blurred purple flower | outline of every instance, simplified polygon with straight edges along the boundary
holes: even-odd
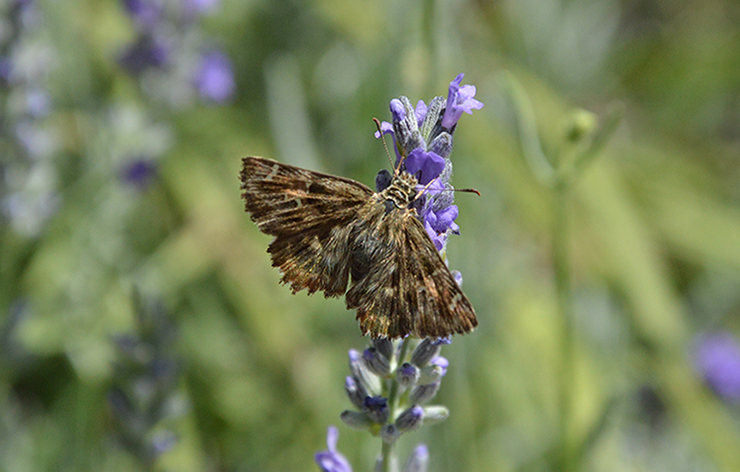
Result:
[[[158,2],[151,0],[124,0],[124,6],[129,15],[130,15],[138,26],[145,30],[151,30],[160,22],[163,17],[163,8],[160,2]]]
[[[448,94],[446,109],[441,123],[444,128],[451,130],[457,123],[463,112],[471,114],[473,109],[481,109],[485,104],[473,98],[476,93],[476,87],[472,85],[467,85],[459,86],[465,74],[461,72],[450,84]]]
[[[12,67],[12,63],[9,57],[0,57],[0,80],[6,83],[9,81],[11,73]]]
[[[156,164],[153,162],[144,158],[137,158],[126,164],[121,170],[120,174],[121,180],[125,183],[142,189],[147,186],[156,174],[157,168]]]
[[[734,401],[740,401],[740,344],[734,335],[725,331],[701,335],[698,339],[695,350],[695,365],[709,386],[723,398]]]
[[[323,472],[353,472],[349,462],[342,454],[337,451],[336,447],[338,440],[339,433],[336,427],[330,426],[327,432],[327,444],[328,450],[319,452],[315,454],[315,460]]]
[[[137,76],[150,67],[163,67],[167,62],[169,55],[169,49],[164,43],[153,38],[146,36],[141,38],[127,49],[121,56],[118,63],[133,75]]]
[[[202,56],[198,70],[195,77],[195,84],[202,97],[211,101],[220,103],[226,101],[234,94],[236,87],[231,62],[227,56],[219,51],[211,51]]]
[[[186,13],[191,15],[194,14],[207,14],[212,12],[218,8],[221,0],[185,0],[183,7]]]
[[[424,444],[420,444],[415,447],[410,456],[407,463],[402,472],[426,472],[429,458],[429,452],[427,446]]]

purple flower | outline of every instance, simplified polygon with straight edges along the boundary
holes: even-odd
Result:
[[[138,158],[133,160],[123,167],[121,170],[120,176],[122,181],[130,185],[140,188],[145,188],[155,175],[157,170],[156,164],[151,161],[143,158]]]
[[[129,14],[142,29],[149,30],[153,28],[159,23],[163,16],[163,10],[162,5],[151,0],[124,0],[124,6]]]
[[[728,332],[724,331],[712,334],[707,334],[700,336],[696,346],[695,355],[695,363],[698,370],[702,375],[708,385],[723,398],[734,401],[740,401],[740,344],[735,336]]]
[[[465,73],[460,73],[450,84],[448,94],[446,109],[441,123],[444,128],[451,130],[457,123],[463,112],[471,114],[473,109],[481,109],[484,104],[473,98],[476,93],[476,87],[472,85],[460,85]]]
[[[409,173],[414,174],[420,173],[419,180],[419,184],[423,185],[427,184],[440,175],[445,166],[445,159],[433,152],[427,152],[420,148],[415,148],[408,156],[405,162],[406,169]]]
[[[203,55],[201,59],[200,65],[195,77],[195,84],[201,96],[205,99],[220,103],[229,99],[235,93],[236,85],[233,74],[232,65],[228,57],[220,51],[212,51]]]
[[[323,472],[351,472],[352,470],[350,463],[342,454],[337,451],[336,447],[338,440],[339,433],[336,427],[330,426],[327,431],[327,444],[328,450],[319,452],[315,454],[315,461]]]
[[[436,356],[430,363],[431,365],[439,367],[441,370],[441,377],[445,376],[447,372],[447,368],[449,367],[449,362],[447,358],[440,356]]]
[[[119,59],[120,64],[133,75],[138,75],[146,69],[150,67],[163,67],[166,63],[169,56],[169,48],[162,42],[150,37],[142,37],[125,51]]]
[[[424,412],[423,407],[415,405],[400,414],[396,420],[396,426],[401,433],[417,429],[422,423]]]
[[[459,232],[459,226],[454,221],[458,215],[458,207],[455,205],[451,205],[435,212],[432,206],[428,206],[426,210],[421,213],[425,228],[438,250],[442,250],[450,232],[456,234]]]
[[[394,122],[399,122],[404,120],[406,116],[406,111],[404,106],[401,100],[395,98],[390,101],[390,108],[393,118]]]

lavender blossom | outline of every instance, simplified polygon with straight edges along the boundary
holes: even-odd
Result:
[[[236,88],[231,62],[226,55],[219,51],[212,51],[202,55],[199,68],[194,80],[199,93],[203,98],[216,103],[221,103],[226,101],[233,96]]]
[[[119,64],[132,75],[141,81],[142,90],[153,98],[168,102],[173,106],[183,106],[199,95],[207,103],[222,104],[234,95],[236,88],[232,64],[228,57],[221,51],[206,49],[201,45],[209,41],[192,39],[202,36],[197,20],[203,15],[213,12],[220,4],[219,0],[187,0],[183,2],[165,2],[157,0],[123,0],[124,7],[138,33],[134,41],[120,54]]]
[[[725,331],[715,333],[700,335],[695,350],[695,363],[698,370],[706,382],[718,395],[727,400],[740,403],[740,343],[734,335]]]
[[[366,430],[381,436],[386,444],[392,444],[403,434],[417,429],[424,424],[432,424],[443,420],[449,413],[445,407],[436,405],[422,406],[434,397],[438,391],[449,364],[448,360],[438,355],[442,344],[450,343],[448,339],[425,340],[421,341],[411,355],[406,354],[411,340],[400,340],[396,346],[389,340],[372,340],[373,346],[365,350],[363,355],[354,349],[349,352],[351,374],[345,381],[345,390],[355,410],[346,410],[339,416],[346,425],[357,430]],[[385,367],[381,369],[371,367],[379,358],[383,358]],[[381,354],[381,350],[389,356]]]
[[[459,227],[454,222],[458,215],[458,208],[453,204],[452,187],[449,183],[452,172],[450,157],[453,142],[452,135],[463,112],[472,114],[472,110],[482,108],[483,103],[473,98],[477,89],[471,85],[460,85],[464,74],[460,73],[450,84],[447,99],[436,97],[427,105],[421,99],[414,108],[406,97],[393,98],[390,103],[392,123],[383,122],[376,138],[389,133],[392,136],[397,157],[402,169],[416,176],[419,182],[417,189],[426,191],[418,200],[417,209],[420,219],[439,252],[444,250],[449,234],[459,234]]]
[[[337,449],[337,445],[339,433],[336,427],[330,426],[327,431],[327,446],[328,450],[319,452],[315,454],[315,460],[323,472],[353,472],[349,462]]]
[[[463,112],[471,114],[473,109],[481,109],[485,104],[473,98],[476,93],[476,87],[473,85],[467,85],[459,86],[465,74],[461,73],[450,83],[447,101],[447,106],[442,121],[442,126],[451,131],[456,125]]]

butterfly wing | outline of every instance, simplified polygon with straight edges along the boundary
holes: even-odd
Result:
[[[352,225],[357,216],[357,212],[373,194],[372,190],[361,183],[348,179],[310,171],[263,158],[249,157],[243,159],[243,166],[240,175],[242,194],[246,210],[262,232],[276,236],[268,249],[274,267],[278,267],[282,273],[282,282],[291,284],[293,293],[307,288],[310,294],[322,290],[327,297],[340,295],[345,292],[348,280]]]
[[[456,282],[413,210],[399,209],[386,210],[382,203],[370,201],[362,212],[367,217],[356,227],[353,242],[351,263],[352,285],[346,296],[347,308],[356,309],[362,332],[373,337],[399,338],[410,334],[420,338],[431,337],[444,337],[452,334],[469,332],[478,325],[473,307]]]

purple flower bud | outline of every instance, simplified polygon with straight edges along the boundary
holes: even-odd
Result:
[[[390,110],[392,114],[393,120],[395,122],[399,122],[403,121],[406,117],[406,110],[401,100],[395,98],[390,101]]]
[[[424,425],[431,425],[439,423],[445,420],[449,417],[449,411],[446,407],[438,405],[428,406],[423,407],[424,413]]]
[[[418,385],[412,389],[409,397],[409,401],[415,404],[421,404],[425,403],[433,398],[437,393],[440,387],[440,382],[434,382],[429,384],[423,385]]]
[[[453,141],[452,135],[446,132],[442,132],[434,138],[428,147],[429,151],[433,152],[445,159],[449,157],[452,151]],[[449,180],[449,176],[447,176],[447,180]]]
[[[236,89],[236,84],[234,79],[231,61],[226,55],[219,51],[212,51],[202,55],[199,68],[194,79],[195,85],[202,97],[208,100],[219,103],[226,101],[233,95]]]
[[[340,414],[340,418],[343,423],[347,426],[353,429],[361,431],[365,431],[373,426],[373,422],[366,413],[362,412],[354,411],[350,410],[346,410]]]
[[[349,369],[352,376],[360,382],[367,392],[371,395],[379,393],[381,389],[381,386],[379,378],[371,373],[368,369],[362,355],[359,351],[350,348],[349,353]]]
[[[377,338],[372,340],[372,346],[382,355],[389,360],[393,357],[393,348],[394,350],[393,342],[386,338]]]
[[[463,277],[460,271],[456,270],[451,271],[452,274],[454,279],[458,285],[459,286],[461,287],[463,283]]]
[[[427,446],[423,444],[419,444],[413,451],[404,467],[403,472],[426,472],[429,458],[429,452]]]
[[[339,434],[336,427],[332,426],[328,428],[327,435],[327,444],[328,450],[319,452],[315,454],[315,460],[323,472],[353,472],[349,462],[336,448]]]
[[[695,351],[695,364],[708,385],[719,395],[727,400],[740,401],[740,344],[737,338],[727,331],[717,333],[700,335]]]
[[[416,383],[419,378],[420,374],[419,368],[412,364],[408,363],[404,363],[396,372],[396,378],[399,384],[403,389],[407,389],[411,387]]]
[[[411,363],[421,368],[425,366],[434,358],[440,354],[441,346],[436,341],[430,338],[425,338],[414,350],[411,357]]]
[[[395,424],[400,432],[407,432],[418,428],[422,423],[424,412],[423,407],[415,405],[401,413],[396,420]]]
[[[459,86],[465,74],[461,73],[450,83],[448,94],[446,109],[442,121],[442,126],[451,131],[457,123],[463,112],[472,114],[472,110],[482,108],[485,104],[473,98],[476,93],[476,87],[472,85],[467,85]]]
[[[427,114],[428,108],[423,100],[419,100],[416,107],[415,111],[415,115],[417,119],[418,126],[421,127]]]
[[[368,396],[366,391],[360,382],[351,376],[347,376],[345,384],[345,390],[349,398],[352,403],[356,408],[361,409],[363,405],[364,399]]]
[[[366,349],[363,353],[363,358],[369,371],[379,376],[384,377],[390,373],[390,364],[387,358],[381,354],[373,347]]]
[[[384,397],[377,396],[373,397],[366,397],[363,403],[363,412],[374,422],[381,425],[386,423],[389,417],[390,411],[388,405],[388,400]]]

